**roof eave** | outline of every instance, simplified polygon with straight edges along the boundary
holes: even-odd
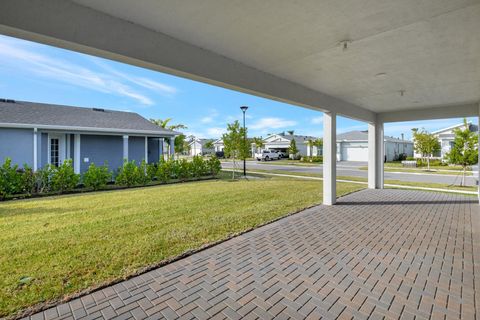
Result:
[[[35,128],[39,129],[56,130],[62,130],[76,132],[110,133],[121,134],[134,134],[147,135],[164,136],[171,137],[176,136],[182,134],[176,131],[168,130],[163,131],[149,130],[128,129],[108,128],[85,127],[73,126],[65,126],[51,125],[33,124],[11,123],[0,123],[0,127],[7,128]]]

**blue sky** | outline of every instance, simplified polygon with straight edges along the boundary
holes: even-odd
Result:
[[[202,138],[215,138],[221,135],[227,124],[243,117],[239,107],[244,104],[250,107],[247,113],[247,125],[249,129],[249,136],[265,136],[270,133],[293,130],[298,134],[318,136],[322,136],[323,129],[321,112],[282,103],[201,83],[100,58],[0,35],[0,72],[3,76],[0,80],[0,97],[20,100],[86,107],[100,107],[111,109],[136,112],[147,118],[173,118],[172,123],[182,123],[188,126],[187,134],[193,134]],[[403,132],[407,138],[411,136],[411,127],[422,127],[431,131],[461,122],[461,119],[385,124],[385,134],[398,137]],[[367,124],[341,117],[337,120],[338,132],[354,130],[366,130]]]

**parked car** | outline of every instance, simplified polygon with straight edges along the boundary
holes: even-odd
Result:
[[[287,154],[281,151],[277,151],[279,150],[275,151],[278,153],[280,159],[285,158],[289,157],[287,155]]]
[[[223,159],[225,155],[224,156],[224,151],[217,151],[216,153],[215,151],[215,156],[220,159]]]
[[[259,161],[279,160],[279,156],[278,152],[271,150],[263,150],[259,153],[255,153],[255,158]]]

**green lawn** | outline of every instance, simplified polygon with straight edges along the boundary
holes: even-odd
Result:
[[[422,168],[407,168],[399,166],[385,166],[383,171],[392,172],[399,172],[414,173],[431,174],[454,175],[461,175],[462,171],[458,169],[448,167],[444,167],[438,166],[429,170],[426,168],[420,167]],[[363,166],[358,168],[361,170],[368,170],[368,166]],[[466,175],[469,176],[473,175],[472,171],[466,171]]]
[[[282,160],[266,161],[262,161],[262,164],[281,165],[287,165],[306,166],[321,166],[322,164],[323,163],[313,162],[302,162],[299,160],[281,159]]]
[[[132,189],[5,202],[0,204],[0,317],[10,315],[35,304],[56,299],[128,276],[145,267],[178,255],[190,249],[194,249],[312,205],[321,203],[322,186],[320,182],[283,178],[267,178],[236,181],[216,180]],[[344,183],[338,185],[338,196],[364,188],[364,186]]]
[[[439,188],[449,190],[471,191],[475,192],[478,190],[476,186],[469,186],[463,187],[455,185],[453,186],[445,184],[437,183],[419,182],[415,182],[396,180],[391,180],[387,179],[383,181],[386,184],[393,184],[398,185],[418,187]],[[279,170],[268,170],[256,169],[251,172],[263,172],[270,173],[285,174],[301,176],[322,177],[322,173],[310,173],[289,171]],[[367,182],[369,179],[361,177],[343,176],[337,176],[337,179],[342,180],[346,180],[362,182]]]
[[[450,170],[462,170],[464,169],[460,166],[456,165],[440,166],[442,165],[431,165],[430,167],[431,169]],[[385,167],[399,168],[403,168],[403,164],[400,162],[387,162],[383,165],[385,165]],[[417,169],[426,169],[426,167],[417,167]]]

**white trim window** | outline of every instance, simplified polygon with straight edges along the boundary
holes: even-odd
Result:
[[[64,134],[48,134],[48,163],[56,167],[61,165],[65,159],[66,145],[66,140]]]

